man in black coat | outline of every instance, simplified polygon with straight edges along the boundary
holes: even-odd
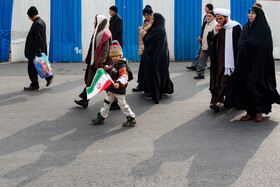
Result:
[[[37,90],[39,89],[38,74],[33,61],[34,61],[35,57],[36,56],[40,57],[41,53],[45,53],[47,55],[46,33],[46,25],[44,21],[38,16],[38,12],[36,8],[36,7],[33,6],[28,9],[27,13],[29,17],[29,19],[34,22],[33,23],[26,39],[25,50],[25,56],[28,60],[28,74],[31,81],[31,83],[28,87],[24,87],[25,92],[26,91],[30,91]],[[53,77],[53,75],[50,76],[45,78],[47,82],[46,86],[48,86],[52,83]]]
[[[112,34],[112,38],[113,40],[117,40],[121,46],[122,48],[123,46],[123,22],[121,17],[117,14],[118,12],[118,7],[116,6],[112,6],[109,8],[109,12],[112,17],[110,18],[109,25],[110,23],[109,30],[110,30]],[[119,109],[119,107],[117,103],[117,98],[111,105],[110,111],[111,110]]]
[[[123,46],[123,22],[121,17],[117,14],[118,12],[118,7],[116,6],[112,6],[109,8],[109,12],[111,16],[109,24],[110,24],[109,29],[110,30],[112,34],[112,38],[113,40],[117,40],[121,46],[122,48]]]

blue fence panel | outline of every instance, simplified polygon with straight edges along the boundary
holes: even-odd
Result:
[[[50,61],[55,62],[82,62],[81,31],[81,0],[51,0],[51,26],[50,49],[50,53],[49,57]]]
[[[202,0],[175,0],[175,36],[174,40],[175,44],[175,60],[190,60],[195,58],[196,53],[199,46],[199,42],[197,41],[197,37],[200,35],[201,31],[202,15],[201,17],[202,11]]]
[[[236,21],[243,25],[248,21],[248,11],[256,1],[257,0],[231,0],[231,19]]]
[[[118,14],[122,17],[123,21],[123,49],[124,57],[128,59],[128,60],[139,61],[140,59],[140,55],[138,55],[138,27],[142,25],[143,15],[142,17],[143,1],[141,0],[116,0],[115,2],[119,9]]]
[[[9,61],[10,48],[11,36],[11,26],[12,16],[13,0],[0,0],[0,61]]]

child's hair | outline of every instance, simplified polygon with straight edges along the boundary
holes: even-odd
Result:
[[[109,55],[110,57],[115,56],[120,56],[122,59],[123,55],[122,49],[118,41],[116,40],[115,39],[112,43],[112,45],[110,47],[110,51]]]

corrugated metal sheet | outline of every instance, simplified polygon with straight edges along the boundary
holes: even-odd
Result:
[[[201,9],[202,4],[201,0],[175,0],[175,42],[175,59],[178,60],[189,60],[194,58],[196,54],[196,51],[199,45],[199,42],[197,42],[197,38],[199,35],[201,31],[201,14],[202,7]]]
[[[88,50],[90,44],[90,40],[92,36],[94,29],[94,19],[96,15],[97,14],[106,16],[107,19],[110,20],[109,7],[115,4],[115,0],[105,0],[107,1],[101,0],[82,0],[82,50],[83,60],[85,60]]]
[[[280,59],[280,26],[279,22],[280,14],[279,9],[280,11],[280,1],[257,1],[260,2],[262,4],[263,8],[264,11],[272,31],[273,43],[274,47],[273,52],[274,58],[279,59]]]
[[[151,6],[153,10],[154,13],[157,12],[161,14],[165,17],[166,21],[166,30],[168,39],[168,43],[170,55],[170,59],[173,60],[175,59],[174,50],[174,0],[160,0],[162,1],[154,0],[143,0],[143,6],[144,8],[147,4]],[[142,12],[141,13],[142,15]]]
[[[11,24],[12,14],[13,0],[1,0],[0,3],[0,45],[0,61],[9,61],[10,47],[11,37]]]
[[[236,21],[243,25],[248,21],[248,11],[256,1],[254,0],[232,0],[231,3],[231,19]]]
[[[51,33],[50,48],[50,52],[49,57],[51,62],[82,62],[81,34],[81,0],[51,0]]]
[[[32,24],[32,21],[28,19],[27,12],[30,6],[35,6],[39,12],[39,16],[43,19],[46,24],[47,44],[49,48],[50,32],[50,1],[42,0],[14,0],[13,7],[12,23],[11,36],[11,61],[15,62],[18,61],[26,61],[24,54],[25,41],[30,28]]]
[[[124,57],[128,59],[129,60],[140,60],[140,56],[138,53],[138,27],[143,24],[142,23],[142,13],[143,1],[141,0],[132,0],[134,1],[128,0],[116,0],[116,5],[118,6],[119,10],[118,14],[122,17],[123,21],[123,49]]]

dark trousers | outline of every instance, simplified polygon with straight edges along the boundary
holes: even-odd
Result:
[[[141,54],[141,58],[138,74],[138,78],[137,82],[142,88],[144,86],[143,82],[144,84],[144,64],[142,55]]]
[[[34,64],[33,59],[28,59],[28,74],[31,81],[31,82],[30,86],[35,87],[39,86],[38,79],[38,74]]]

